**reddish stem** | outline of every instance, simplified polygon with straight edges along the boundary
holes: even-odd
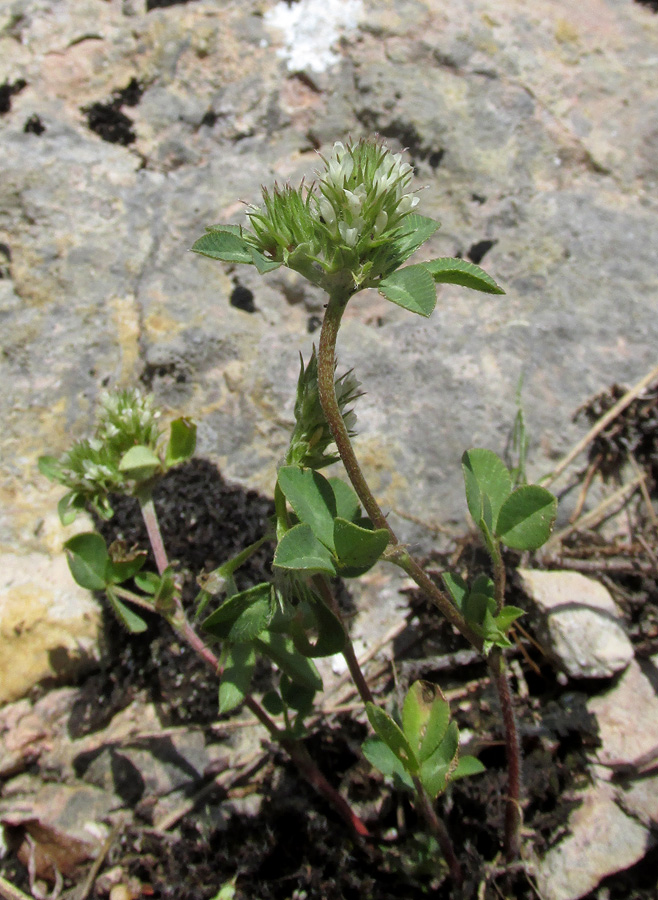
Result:
[[[490,654],[489,665],[498,695],[503,719],[508,773],[508,793],[506,803],[505,819],[504,852],[508,862],[518,858],[520,851],[520,830],[522,818],[520,801],[521,795],[521,753],[512,698],[502,651],[495,647]]]

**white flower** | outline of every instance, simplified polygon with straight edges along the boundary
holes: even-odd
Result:
[[[345,243],[349,247],[353,247],[356,245],[359,235],[358,229],[355,227],[349,227],[346,222],[341,221],[338,224],[339,233]]]
[[[325,196],[321,196],[318,201],[319,211],[326,224],[331,227],[336,224],[336,213],[333,206]]]
[[[325,180],[328,184],[338,188],[343,188],[345,183],[352,173],[354,166],[354,161],[352,156],[341,142],[335,142],[332,155],[327,162],[327,171],[325,176]]]
[[[382,233],[386,227],[388,220],[388,215],[385,210],[381,210],[376,219],[373,228],[373,232],[375,236],[376,236]]]
[[[397,211],[401,216],[409,212],[417,206],[419,202],[419,198],[410,194],[404,194],[397,205]]]

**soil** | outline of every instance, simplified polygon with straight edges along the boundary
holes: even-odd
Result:
[[[331,781],[347,797],[375,835],[371,843],[356,843],[334,811],[308,787],[282,752],[274,748],[269,761],[254,778],[262,802],[258,815],[234,814],[228,823],[218,824],[214,813],[227,796],[218,786],[168,833],[156,833],[133,796],[135,814],[111,846],[104,867],[121,866],[141,886],[134,896],[191,900],[215,899],[221,886],[235,878],[237,900],[387,900],[431,897],[446,900],[454,895],[447,872],[431,840],[425,838],[406,795],[397,794],[360,759],[358,749],[367,729],[348,715],[335,715],[307,740],[308,749]],[[486,667],[467,655],[449,671],[435,660],[469,648],[415,591],[410,593],[407,626],[394,642],[397,667],[403,682],[419,677],[440,683],[443,690],[461,696],[451,705],[460,727],[477,734],[477,745],[469,748],[487,767],[483,775],[454,783],[437,806],[450,832],[467,880],[465,896],[486,899],[538,900],[535,887],[521,866],[506,873],[500,862],[505,786],[505,761],[495,697],[488,684]],[[601,688],[600,683],[560,683],[553,668],[532,641],[532,622],[510,653],[524,763],[524,833],[528,848],[543,852],[563,837],[575,790],[588,782],[586,754],[598,745],[597,721],[586,710],[587,697]],[[152,616],[146,634],[128,636],[108,614],[108,663],[85,679],[68,729],[73,738],[98,731],[137,696],[157,704],[163,725],[202,726],[209,742],[218,739],[210,724],[217,721],[217,685],[197,657],[176,644],[167,625]],[[191,605],[197,589],[193,573],[208,572],[262,534],[273,511],[270,500],[225,483],[212,463],[196,460],[166,475],[155,497],[165,543],[185,576],[185,603]],[[610,546],[588,534],[564,552],[598,562],[598,572],[622,606],[638,658],[658,652],[658,592],[653,574],[609,567]],[[658,849],[654,848],[636,866],[607,878],[586,900],[656,900]],[[114,519],[98,525],[106,538],[147,545],[136,502],[116,497]],[[451,549],[451,566],[473,574],[486,568],[486,558],[473,537],[466,536]],[[241,589],[268,577],[271,547],[264,546],[238,574]],[[26,892],[30,890],[26,870],[10,855],[0,862],[0,873]],[[508,603],[524,606],[513,577],[518,557],[508,554]],[[267,689],[272,674],[264,664],[258,674],[258,691]],[[426,562],[438,572],[449,560],[439,555]],[[405,689],[385,680],[376,686],[383,693]],[[650,471],[656,459],[644,443],[641,450]],[[604,450],[594,447],[611,466],[610,440]]]

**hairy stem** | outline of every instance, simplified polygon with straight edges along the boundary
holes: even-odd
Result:
[[[500,545],[497,540],[494,545],[494,549],[491,554],[494,572],[494,584],[496,608],[496,615],[499,615],[504,605],[504,599],[506,584],[506,572],[500,549]]]
[[[244,701],[246,706],[268,731],[273,739],[285,749],[303,777],[336,811],[350,828],[355,836],[362,838],[370,836],[368,829],[337,790],[330,784],[314,762],[301,742],[283,736],[283,733],[252,695],[247,694]],[[201,657],[217,676],[221,676],[222,666],[217,656],[196,632],[188,620],[182,605],[179,592],[176,591],[174,597],[175,609],[167,618],[175,632]],[[151,493],[139,497],[140,506],[160,575],[169,565]]]
[[[449,598],[429,577],[400,543],[379,506],[367,483],[359,465],[341,414],[335,391],[335,354],[336,340],[342,316],[348,297],[331,298],[325,312],[320,338],[318,356],[318,386],[320,402],[339,453],[351,482],[375,528],[384,528],[389,532],[390,540],[385,556],[390,561],[402,567],[443,614],[466,638],[478,650],[482,650],[482,640],[473,631]]]
[[[521,797],[521,753],[512,698],[503,653],[499,648],[493,648],[489,658],[489,666],[498,695],[503,719],[508,773],[508,793],[506,803],[505,819],[504,852],[508,861],[516,860],[520,851],[520,830],[522,818],[520,801]]]
[[[455,886],[460,887],[463,883],[463,874],[447,829],[444,823],[439,817],[425,788],[419,778],[416,775],[413,779],[418,803],[418,809],[424,818],[430,832],[435,836],[450,870]]]

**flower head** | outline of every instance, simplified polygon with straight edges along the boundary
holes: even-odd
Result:
[[[151,396],[144,396],[136,388],[103,393],[100,399],[101,405],[93,437],[78,441],[58,459],[42,456],[40,467],[42,472],[65,486],[70,491],[63,500],[60,512],[63,518],[73,518],[76,511],[89,504],[103,518],[110,518],[113,512],[107,495],[129,491],[131,476],[121,469],[121,460],[126,452],[136,446],[146,447],[155,452],[160,435],[157,423],[160,413],[155,407]]]
[[[263,188],[263,206],[250,208],[248,212],[251,228],[242,232],[242,238],[268,261],[285,265],[298,271],[330,293],[337,287],[354,291],[373,284],[392,270],[390,244],[404,233],[405,219],[418,203],[418,198],[409,190],[413,174],[412,167],[378,141],[362,139],[357,144],[336,142],[329,158],[321,157],[325,167],[317,173],[319,180],[308,187],[275,186],[272,192]]]

